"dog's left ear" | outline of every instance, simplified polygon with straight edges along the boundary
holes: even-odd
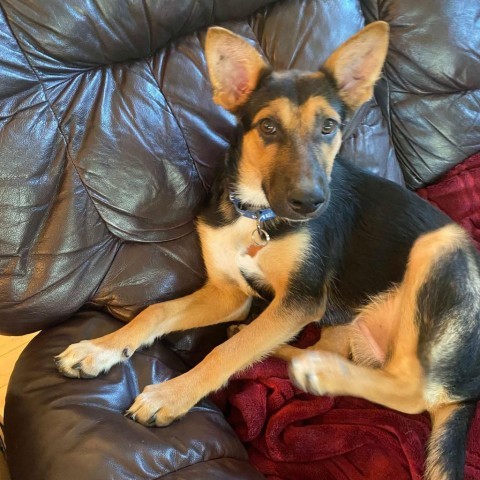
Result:
[[[213,87],[213,101],[230,111],[234,112],[247,101],[251,93],[255,89],[262,74],[271,69],[256,49],[243,38],[226,29],[219,27],[210,27],[207,33],[205,45],[205,52],[210,79]]]
[[[381,20],[370,24],[344,43],[328,58],[323,67],[335,80],[341,96],[344,101],[351,110],[355,110],[373,96],[373,88],[381,73],[388,49],[389,31],[389,25]]]

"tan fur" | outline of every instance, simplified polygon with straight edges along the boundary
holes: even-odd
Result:
[[[253,129],[244,136],[242,155],[242,160],[240,163],[239,174],[240,184],[245,185],[262,190],[261,181],[269,176],[272,170],[278,168],[288,172],[289,166],[289,153],[284,146],[280,146],[276,144],[265,145],[257,129]],[[294,130],[296,125],[298,128],[299,116],[298,110],[287,98],[279,98],[270,102],[267,107],[260,110],[256,115],[253,121],[254,124],[265,118],[272,118],[281,123],[282,127],[290,133],[295,135]]]
[[[114,364],[124,361],[137,349],[151,343],[157,338],[169,332],[236,320],[242,320],[249,310],[253,292],[239,270],[259,274],[276,292],[276,307],[255,321],[261,325],[249,328],[237,338],[229,340],[225,346],[217,349],[203,362],[205,370],[199,367],[196,371],[201,371],[202,381],[191,380],[194,371],[163,384],[149,387],[136,401],[131,408],[139,422],[147,423],[152,414],[151,409],[152,402],[167,398],[171,389],[175,388],[177,393],[185,402],[178,401],[173,408],[165,408],[156,418],[157,425],[163,425],[183,414],[197,401],[209,392],[218,388],[236,371],[247,366],[270,351],[273,347],[290,339],[304,325],[314,320],[321,311],[306,314],[298,311],[286,311],[281,305],[281,300],[286,292],[290,273],[303,258],[298,252],[307,251],[310,239],[306,230],[300,229],[290,235],[272,241],[252,258],[246,254],[247,248],[251,243],[251,235],[256,226],[255,220],[242,217],[229,226],[221,229],[211,228],[199,221],[198,230],[202,240],[203,253],[209,280],[203,288],[188,296],[148,307],[123,328],[101,338],[82,342],[70,346],[59,356],[59,369],[68,376],[80,376],[80,371],[73,367],[77,362],[81,362],[83,376],[95,376],[104,371],[108,371]],[[228,358],[218,359],[226,354],[228,348]],[[256,341],[250,338],[252,330]],[[262,335],[258,335],[258,328],[262,330]]]
[[[324,97],[318,96],[309,97],[306,102],[301,105],[299,109],[300,115],[299,119],[300,125],[293,125],[293,129],[300,127],[300,131],[307,136],[311,134],[314,124],[317,115],[321,115],[325,118],[330,118],[339,123],[341,122],[341,118],[337,112]]]
[[[95,376],[102,372],[106,372],[114,365],[124,361],[140,347],[149,345],[157,338],[170,332],[237,320],[245,318],[250,308],[251,298],[241,291],[226,282],[215,285],[211,281],[201,289],[188,296],[166,302],[155,304],[145,309],[130,322],[120,329],[112,333],[96,339],[81,342],[69,346],[59,357],[59,367],[64,374],[71,377],[80,377],[80,371],[72,367],[79,362],[82,362],[82,372],[87,376]],[[222,298],[213,310],[211,306],[212,298]]]
[[[244,136],[242,154],[242,160],[239,167],[239,185],[246,186],[238,192],[243,200],[254,205],[261,205],[268,202],[264,195],[262,185],[262,179],[269,177],[271,172],[276,169],[283,171],[286,175],[298,173],[291,170],[296,166],[288,146],[273,144],[265,145],[257,129],[253,129]],[[314,96],[298,107],[286,98],[279,98],[272,101],[258,112],[253,119],[253,125],[265,118],[272,118],[279,122],[289,135],[298,150],[297,155],[302,156],[302,146],[312,144],[312,137],[314,133],[314,125],[317,115],[327,118],[331,118],[339,123],[341,120],[338,114],[323,97]],[[341,134],[338,130],[330,143],[324,143],[316,147],[317,161],[324,167],[328,177],[331,173],[335,157],[341,146]]]
[[[354,110],[371,98],[373,93],[373,86],[379,77],[387,54],[389,25],[385,22],[378,21],[369,25],[341,45],[325,62],[324,68],[332,74],[338,84],[341,97],[350,108]]]
[[[307,139],[312,133],[315,117],[319,114],[326,118],[331,118],[340,123],[341,119],[335,109],[330,105],[326,99],[320,96],[314,96],[309,98],[306,102],[300,105],[296,105],[286,98],[278,98],[272,101],[265,107],[258,111],[253,120],[253,123],[257,123],[262,119],[268,117],[272,117],[280,121],[283,127],[292,134],[299,135]]]
[[[352,325],[340,325],[342,326],[328,327],[323,327],[320,340],[312,346],[305,349],[301,349],[288,345],[284,345],[275,350],[274,355],[275,356],[289,362],[306,351],[323,351],[335,353],[343,357],[347,358],[351,351]]]
[[[334,120],[340,125],[341,119],[338,114],[323,97],[315,96],[310,98],[300,107],[301,131],[306,132],[306,138],[313,133],[314,123],[317,115],[322,115],[325,119],[330,118]],[[334,162],[335,157],[340,149],[342,136],[339,129],[334,135],[332,141],[328,143],[323,143],[316,148],[318,161],[325,167],[328,178],[330,177]]]
[[[243,200],[253,205],[264,205],[269,203],[263,192],[262,180],[267,177],[268,173],[275,165],[276,159],[284,160],[284,156],[282,156],[277,145],[273,144],[265,146],[257,131],[252,129],[244,136],[242,152],[242,160],[239,166],[239,192]]]
[[[289,99],[281,97],[270,101],[267,106],[258,111],[253,120],[254,124],[264,118],[271,117],[280,121],[283,127],[290,132],[294,129],[297,124],[299,119],[298,114],[298,110],[294,104]]]
[[[209,73],[214,91],[213,98],[215,102],[230,111],[234,111],[241,105],[246,102],[250,94],[257,85],[261,72],[268,69],[268,65],[256,49],[250,45],[242,38],[226,29],[219,27],[213,27],[208,30],[205,45],[205,51]]]
[[[221,229],[212,229],[199,221],[198,230],[202,238],[202,249],[208,275],[211,282],[221,285],[226,282],[231,283],[248,295],[255,295],[241,274],[239,269],[233,267],[238,264],[245,269],[256,273],[265,278],[266,282],[272,287],[276,294],[282,297],[286,290],[289,276],[302,259],[302,253],[308,249],[310,238],[306,229],[299,229],[295,233],[279,239],[271,241],[267,247],[260,250],[253,258],[247,255],[247,248],[252,244],[251,235],[256,226],[256,222],[242,217],[231,225]],[[225,269],[225,265],[232,265],[231,269]]]
[[[300,228],[296,233],[272,242],[272,251],[262,250],[257,254],[259,269],[264,272],[265,278],[273,288],[275,292],[279,297],[283,297],[287,292],[289,279],[291,272],[295,271],[297,267],[303,259],[304,252],[307,252],[310,244],[310,237],[308,231]]]

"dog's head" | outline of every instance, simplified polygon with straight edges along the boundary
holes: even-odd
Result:
[[[256,208],[270,207],[278,216],[292,220],[304,220],[319,215],[328,202],[330,193],[329,184],[333,163],[341,144],[343,123],[355,110],[372,97],[374,85],[380,75],[387,51],[389,27],[385,22],[376,22],[369,25],[339,47],[328,59],[320,70],[314,73],[295,71],[273,72],[256,49],[243,38],[223,28],[213,27],[208,30],[205,49],[208,69],[213,89],[214,101],[237,116],[243,127],[243,135],[239,146],[239,154],[234,189],[241,201]]]

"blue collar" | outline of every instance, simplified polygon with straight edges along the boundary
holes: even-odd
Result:
[[[264,222],[268,220],[274,219],[276,216],[272,209],[266,209],[253,211],[251,210],[245,210],[241,208],[241,202],[234,194],[230,193],[229,196],[230,201],[232,202],[234,206],[236,211],[241,215],[248,218],[256,220],[259,222]]]

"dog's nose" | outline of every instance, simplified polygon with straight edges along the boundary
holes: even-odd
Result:
[[[304,215],[312,213],[316,211],[325,201],[325,195],[323,191],[319,186],[313,190],[298,190],[292,191],[288,197],[288,202],[291,208],[297,213]]]

